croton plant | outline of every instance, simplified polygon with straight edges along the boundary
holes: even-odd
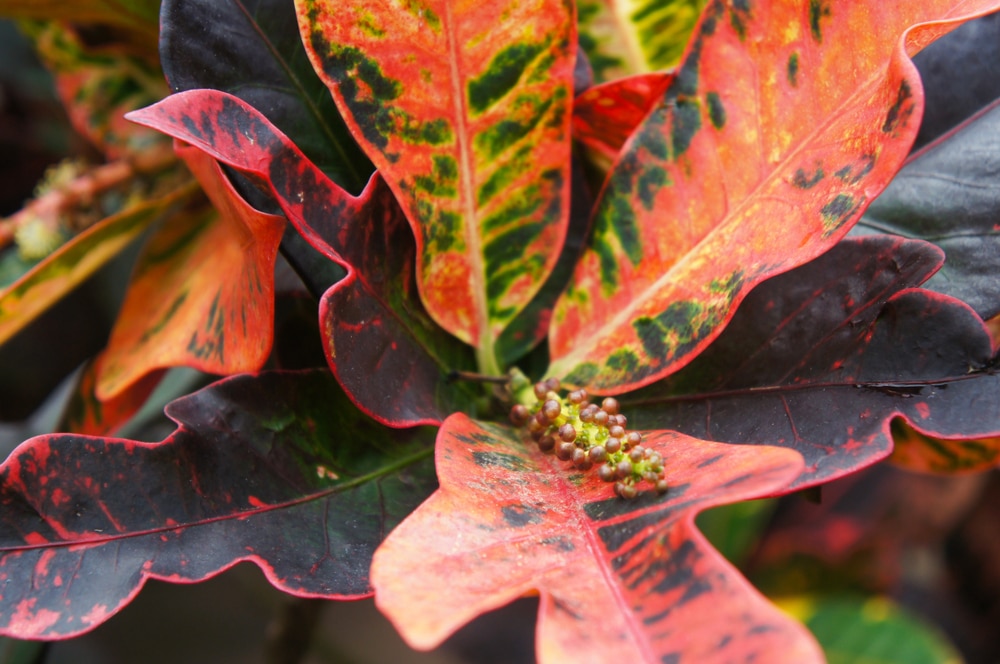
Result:
[[[911,155],[924,107],[923,87],[910,56],[964,22],[1000,9],[1000,0],[635,0],[162,0],[0,1],[0,11],[19,20],[52,70],[73,124],[103,152],[100,164],[64,166],[0,232],[21,275],[0,292],[0,341],[6,341],[138,237],[144,241],[107,346],[78,373],[59,432],[27,439],[0,468],[0,634],[27,639],[63,639],[91,630],[123,608],[149,579],[191,583],[252,560],[278,589],[295,596],[347,600],[371,596],[410,646],[430,650],[475,617],[525,595],[539,595],[536,647],[539,662],[821,662],[824,653],[806,628],[767,600],[697,530],[694,516],[707,508],[813,488],[891,457],[912,470],[944,472],[993,468],[1000,454],[1000,382],[988,320],[1000,312],[996,179],[998,111],[989,109]],[[155,444],[115,436],[173,367],[190,367],[216,378],[165,407],[176,429]]]

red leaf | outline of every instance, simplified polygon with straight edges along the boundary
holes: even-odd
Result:
[[[692,524],[695,513],[707,507],[774,493],[802,470],[800,456],[784,449],[713,444],[666,432],[647,432],[645,444],[661,452],[671,489],[664,497],[649,492],[630,502],[614,497],[611,485],[564,468],[562,463],[525,444],[510,428],[479,423],[459,414],[447,419],[438,435],[436,459],[440,489],[390,534],[373,558],[372,577],[377,603],[413,647],[432,648],[473,617],[535,590],[541,594],[537,647],[540,662],[687,661],[821,661],[820,652],[807,631],[769,605],[704,540]]]
[[[916,132],[922,104],[921,84],[907,56],[970,17],[1000,7],[996,0],[956,3],[952,0],[912,3],[855,2],[835,5],[825,0],[767,5],[732,4],[716,0],[708,5],[675,80],[627,144],[610,175],[597,209],[591,246],[554,315],[550,338],[551,374],[595,390],[618,393],[646,385],[686,364],[717,337],[753,284],[820,255],[840,238],[900,167]],[[877,25],[879,29],[859,30],[861,25]]]
[[[605,171],[610,168],[624,144],[657,102],[674,78],[672,72],[648,73],[613,81],[590,88],[574,100],[573,119],[573,137],[587,148],[589,154]]]
[[[974,439],[1000,436],[1000,377],[994,372],[996,351],[982,321],[964,302],[915,288],[941,265],[941,251],[927,243],[873,235],[862,240],[845,240],[816,261],[765,282],[750,294],[718,340],[683,370],[649,387],[620,398],[635,427],[670,427],[692,436],[726,442],[785,446],[799,451],[805,458],[806,470],[791,488],[817,484],[848,474],[888,456],[892,448],[891,420],[901,416],[925,433],[938,437]],[[970,463],[967,457],[951,455],[951,470],[958,470]]]
[[[395,193],[412,224],[417,241],[418,288],[431,316],[445,329],[479,350],[487,367],[494,365],[492,344],[505,326],[534,296],[553,267],[565,235],[569,209],[569,129],[575,48],[575,28],[570,4],[560,1],[460,3],[449,0],[429,0],[401,5],[374,4],[365,0],[300,0],[296,2],[304,42],[317,71],[330,88],[349,127]]]
[[[143,405],[159,383],[165,372],[157,371],[147,375],[114,398],[102,401],[96,394],[97,376],[97,362],[93,361],[87,364],[75,387],[67,404],[57,430],[79,434],[103,436],[111,434],[128,421]]]
[[[379,176],[375,176],[361,195],[354,198],[330,180],[260,113],[232,95],[212,90],[199,90],[176,94],[151,107],[132,113],[128,117],[192,144],[269,187],[288,218],[313,247],[348,270],[347,278],[332,287],[323,298],[323,335],[330,366],[357,405],[383,423],[396,427],[439,422],[451,411],[471,407],[471,393],[447,380],[453,370],[467,370],[474,364],[468,348],[439,328],[429,317],[404,275],[413,274],[413,239],[394,200]]]
[[[178,154],[184,158],[213,203],[219,215],[190,214],[161,229],[144,250],[106,350],[99,361],[97,394],[100,399],[111,399],[150,371],[173,366],[189,366],[211,374],[230,374],[259,370],[267,358],[273,339],[274,267],[285,219],[256,211],[237,193],[214,160],[198,150],[178,146]]]
[[[21,638],[64,638],[91,629],[121,610],[150,578],[179,582],[202,581],[241,561],[254,561],[278,589],[306,597],[353,598],[369,594],[368,568],[371,554],[387,532],[429,494],[435,483],[428,456],[433,429],[395,431],[377,426],[352,407],[326,371],[251,374],[224,380],[170,404],[165,411],[180,427],[162,442],[153,444],[61,434],[34,437],[17,448],[0,469],[0,633]]]

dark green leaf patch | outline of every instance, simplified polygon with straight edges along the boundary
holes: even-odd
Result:
[[[472,456],[473,460],[479,467],[497,467],[512,471],[518,472],[532,470],[533,467],[527,463],[520,457],[512,454],[500,452],[473,451]]]
[[[703,303],[695,301],[680,301],[671,304],[667,309],[654,317],[644,316],[633,321],[633,327],[646,353],[655,363],[683,354],[700,341],[706,333],[715,328],[719,321],[719,308],[707,308]]]
[[[592,362],[585,362],[574,367],[562,380],[568,385],[588,385],[600,374],[601,370],[599,366]]]
[[[435,33],[441,33],[442,25],[440,19],[434,11],[425,3],[418,0],[405,0],[404,5],[404,9],[412,15],[425,22]]]
[[[897,93],[897,99],[890,108],[882,127],[882,133],[893,133],[901,126],[905,125],[907,121],[914,111],[913,93],[908,82],[904,79]]]
[[[824,234],[829,235],[833,233],[851,218],[860,206],[860,201],[856,201],[851,195],[842,193],[836,196],[821,209],[824,225]]]
[[[822,166],[817,165],[815,171],[810,175],[802,168],[798,168],[792,179],[792,184],[799,189],[810,189],[820,182],[825,176]]]
[[[674,159],[682,155],[688,149],[695,135],[702,125],[700,104],[696,98],[677,98],[673,116],[672,139],[673,155]]]
[[[797,52],[793,52],[788,58],[786,70],[788,82],[793,87],[797,87],[799,70],[800,64],[799,55]]]
[[[519,109],[530,109],[528,117],[522,120],[516,120],[508,117],[500,120],[475,136],[474,141],[474,147],[480,158],[486,161],[493,160],[525,137],[540,123],[555,101],[561,100],[565,95],[561,95],[557,93],[545,100],[535,97],[524,95],[519,96],[515,103],[515,107]]]
[[[748,0],[733,0],[730,4],[730,23],[733,29],[736,33],[741,41],[746,38],[746,25],[752,19],[750,1]]]
[[[831,9],[828,0],[810,0],[809,7],[809,21],[810,29],[813,39],[818,43],[822,43],[822,21],[831,16]]]
[[[528,66],[546,47],[542,44],[511,44],[496,54],[483,74],[469,81],[467,91],[470,108],[474,115],[480,114],[513,90]]]
[[[709,92],[706,96],[706,100],[708,108],[710,121],[716,129],[722,129],[726,121],[726,111],[719,94],[715,92]]]

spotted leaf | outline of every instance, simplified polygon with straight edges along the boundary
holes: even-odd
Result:
[[[888,456],[893,448],[891,423],[901,417],[928,436],[956,439],[953,449],[907,446],[912,466],[955,471],[981,466],[996,452],[971,441],[1000,436],[1000,414],[994,405],[1000,397],[994,346],[981,319],[962,302],[916,287],[941,265],[941,250],[921,241],[875,236],[861,240],[845,240],[818,260],[761,284],[743,303],[725,332],[697,359],[677,373],[649,387],[620,398],[636,426],[671,428],[706,440],[783,446],[797,450],[805,457],[806,469],[793,486],[806,487],[849,474]],[[968,440],[968,449],[963,452],[957,439]]]
[[[426,0],[393,5],[357,0],[297,0],[300,27],[313,64],[330,87],[346,122],[401,202],[417,237],[418,288],[429,313],[442,327],[479,350],[482,368],[497,370],[493,342],[510,320],[530,301],[552,269],[565,235],[569,211],[569,130],[576,34],[570,5],[559,0],[520,2],[459,3],[452,0]]]
[[[379,175],[374,176],[363,193],[355,198],[331,181],[261,114],[232,95],[212,90],[181,92],[147,109],[130,114],[130,118],[188,142],[242,172],[269,189],[299,233],[322,254],[347,269],[348,275],[323,295],[322,322],[324,344],[331,367],[358,406],[382,422],[396,427],[440,421],[453,410],[472,408],[470,391],[448,379],[453,370],[469,370],[475,365],[469,348],[437,326],[427,314],[413,286],[404,276],[413,272],[413,239],[408,228],[400,225],[405,218]]]
[[[112,398],[148,373],[168,366],[188,366],[208,373],[229,374],[259,370],[268,356],[273,338],[274,267],[285,219],[256,211],[238,195],[213,159],[193,148],[180,146],[178,150],[216,207],[196,210],[160,229],[144,249],[106,350],[99,361],[97,394],[100,399]]]
[[[554,315],[550,336],[551,374],[600,392],[621,393],[650,383],[686,365],[719,334],[753,284],[818,256],[841,238],[900,167],[917,130],[922,104],[922,90],[909,56],[971,15],[995,10],[996,0],[962,3],[945,0],[919,3],[833,2],[818,0],[762,5],[713,0],[706,7],[673,82],[630,139],[612,169],[596,211],[592,241]],[[858,25],[879,25],[878,30],[857,30]],[[622,364],[622,352],[638,361]]]
[[[135,596],[148,578],[188,583],[206,579],[242,560],[256,563],[275,586],[288,593],[312,597],[353,598],[370,594],[368,567],[372,553],[389,530],[434,489],[434,479],[429,456],[433,429],[413,429],[402,433],[377,426],[350,405],[327,371],[250,374],[224,380],[170,404],[166,412],[180,427],[157,444],[63,434],[36,437],[20,445],[0,468],[0,633],[21,638],[63,638],[92,629],[116,613]]]
[[[414,648],[431,649],[471,618],[536,590],[541,596],[536,645],[539,662],[680,661],[822,661],[819,651],[808,632],[769,605],[699,534],[692,521],[697,510],[775,492],[801,471],[801,457],[787,450],[714,444],[663,431],[647,432],[645,443],[662,453],[671,490],[666,495],[644,494],[631,502],[614,496],[611,485],[566,469],[563,463],[530,447],[509,427],[482,424],[458,413],[446,420],[437,437],[436,460],[440,489],[390,534],[373,558],[372,578],[377,604]]]

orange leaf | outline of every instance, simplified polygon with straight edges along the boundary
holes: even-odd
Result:
[[[644,444],[662,453],[670,490],[663,496],[650,492],[630,501],[614,497],[612,486],[599,481],[594,473],[569,472],[554,458],[529,447],[508,427],[480,423],[458,413],[443,423],[435,452],[440,489],[393,531],[374,555],[371,574],[377,604],[414,648],[433,648],[468,620],[535,590],[541,595],[537,642],[539,662],[728,661],[821,661],[819,650],[807,631],[772,607],[712,549],[694,527],[694,514],[704,508],[777,492],[800,472],[804,464],[799,454],[778,448],[733,446],[702,441],[665,431],[648,432]]]
[[[315,68],[330,88],[349,127],[401,202],[417,239],[419,292],[432,317],[445,329],[481,351],[488,369],[494,362],[492,346],[500,332],[533,297],[555,265],[566,231],[569,209],[569,130],[575,38],[572,10],[565,1],[458,3],[453,0],[425,0],[398,5],[357,0],[296,0],[301,30]]]
[[[99,363],[97,397],[109,400],[150,371],[171,366],[189,366],[209,373],[228,374],[259,370],[265,362],[273,341],[274,265],[284,225],[283,217],[261,213],[247,204],[232,187],[214,160],[199,150],[180,146],[178,152],[195,174],[218,211],[188,215],[174,219],[149,242],[137,268],[107,348]]]
[[[882,3],[872,1],[835,4],[826,0],[762,4],[710,2],[675,79],[629,141],[610,174],[596,212],[592,241],[554,315],[550,334],[551,374],[599,392],[619,393],[645,385],[685,365],[720,333],[738,304],[757,282],[816,257],[840,239],[902,165],[918,127],[923,95],[917,74],[908,57],[964,20],[998,8],[997,0]]]

